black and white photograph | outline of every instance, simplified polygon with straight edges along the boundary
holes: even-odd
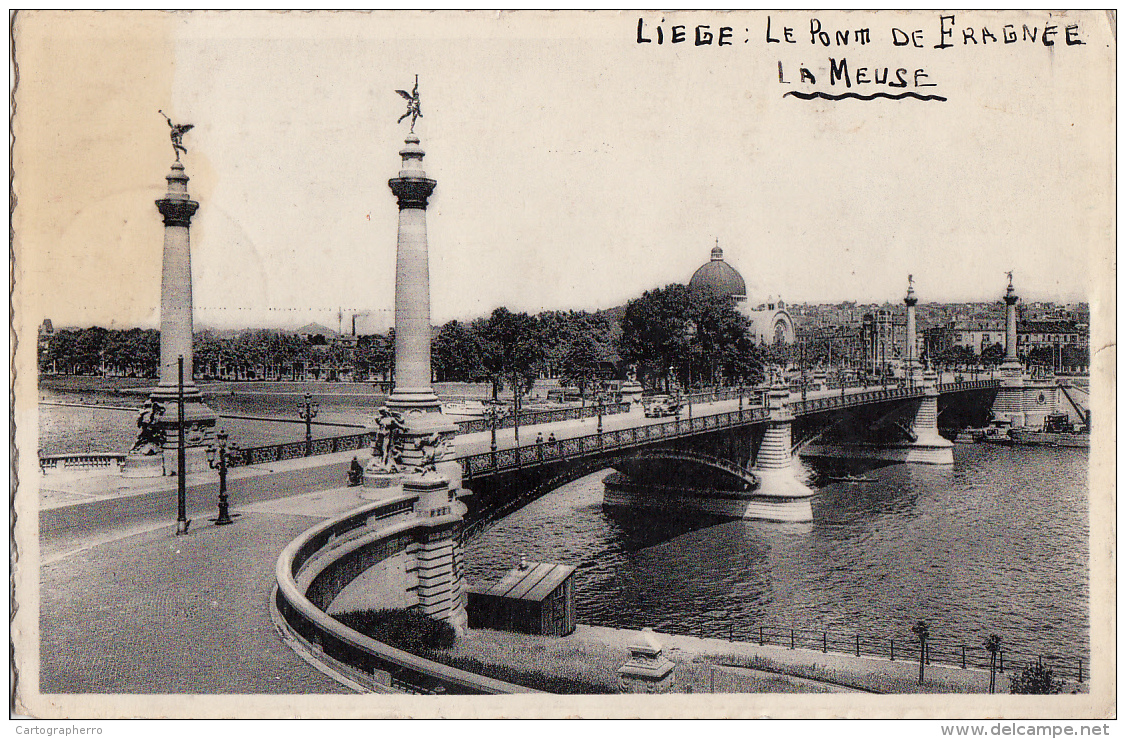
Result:
[[[12,13],[12,711],[33,719],[192,718],[901,718],[1098,722],[1115,716],[1116,15],[1114,11],[38,11]]]

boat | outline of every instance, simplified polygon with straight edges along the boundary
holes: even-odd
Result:
[[[1017,445],[1032,445],[1083,448],[1090,448],[1090,435],[1083,433],[1070,433],[1050,432],[1022,429],[1012,431],[1013,443]]]
[[[990,426],[983,429],[979,441],[987,443],[1007,445],[1011,445],[1013,440],[1010,434],[1011,428],[1011,422],[1007,419],[994,419]]]
[[[872,477],[861,477],[850,475],[846,475],[844,476],[828,476],[828,480],[835,482],[856,483],[876,482],[876,478]]]
[[[443,413],[453,416],[460,416],[472,418],[479,418],[484,416],[486,412],[486,405],[482,401],[467,400],[461,401],[446,402],[442,404]]]
[[[1010,435],[1008,427],[1000,426],[990,426],[983,430],[982,436],[980,437],[980,441],[987,443],[1005,445],[1010,445],[1014,442]]]
[[[1046,417],[1043,429],[1014,429],[1011,433],[1014,443],[1020,445],[1033,445],[1084,448],[1090,448],[1090,435],[1081,424],[1072,424],[1066,414],[1053,414]]]
[[[959,431],[953,443],[977,443],[981,438],[983,434],[983,429],[969,428]]]

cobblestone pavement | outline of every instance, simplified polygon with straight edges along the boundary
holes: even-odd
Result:
[[[203,518],[194,522],[188,536],[174,537],[172,526],[104,543],[41,566],[40,611],[40,693],[206,693],[347,693],[351,691],[309,666],[284,644],[274,628],[269,611],[276,559],[282,548],[314,522],[309,517],[247,511],[231,526],[215,527]]]

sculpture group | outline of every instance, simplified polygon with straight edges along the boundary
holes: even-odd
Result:
[[[148,456],[155,455],[161,453],[166,439],[166,432],[159,422],[165,412],[162,405],[151,400],[147,400],[142,406],[136,424],[140,430],[137,438],[130,452]]]
[[[416,465],[404,463],[404,453],[406,445],[404,434],[408,429],[400,413],[381,406],[378,410],[372,460],[372,470],[378,473],[395,473],[407,471],[419,473],[436,472],[436,463],[452,452],[449,442],[439,433],[433,433],[410,441],[410,451],[416,452],[411,456],[417,461]]]

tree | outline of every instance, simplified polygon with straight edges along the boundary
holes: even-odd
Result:
[[[583,337],[592,339],[599,359],[616,352],[616,340],[611,322],[602,314],[570,310],[572,311],[546,311],[537,315],[536,319],[542,357],[542,370],[545,377],[556,377],[561,373],[565,358],[571,351],[576,341]]]
[[[84,374],[97,374],[102,367],[103,351],[107,337],[108,331],[101,327],[95,326],[80,331],[76,339],[73,349],[73,362]]]
[[[134,328],[124,332],[113,332],[118,334],[107,341],[106,355],[112,355],[114,363],[123,374],[141,377],[156,377],[159,371],[160,351],[160,334],[159,330]]]
[[[208,330],[195,333],[193,340],[194,349],[193,354],[198,374],[203,377],[221,377],[224,357],[227,350],[226,346],[227,342]]]
[[[1085,368],[1089,366],[1090,360],[1088,347],[1069,344],[1062,347],[1060,354],[1060,364],[1065,367],[1080,367]]]
[[[587,334],[576,337],[570,344],[570,349],[561,361],[559,368],[562,376],[567,383],[578,388],[585,406],[586,391],[598,377],[598,370],[601,354],[598,346],[593,337]]]
[[[1005,352],[1005,348],[1000,343],[996,343],[983,349],[981,355],[981,361],[986,364],[999,364],[1004,360]]]
[[[79,332],[63,329],[56,332],[51,339],[46,353],[48,361],[54,365],[56,372],[64,374],[75,374],[74,350]]]
[[[690,310],[689,291],[685,285],[674,283],[664,287],[645,292],[641,297],[630,301],[626,304],[622,320],[621,352],[624,359],[652,368],[652,374],[668,388],[670,371],[688,355]]]
[[[916,636],[920,643],[919,652],[919,676],[918,681],[920,685],[924,682],[924,667],[927,648],[927,641],[929,637],[929,629],[925,621],[920,620],[912,627],[912,631]]]
[[[698,380],[717,385],[724,379],[733,379],[737,374],[735,368],[740,359],[745,359],[753,346],[748,334],[749,320],[737,311],[728,297],[708,291],[689,292],[689,305],[691,320],[689,335],[689,355],[692,359],[691,376]]]
[[[935,353],[934,357],[935,361],[951,366],[967,365],[976,363],[976,357],[973,352],[969,347],[961,345],[953,345]]]
[[[358,337],[353,358],[355,366],[354,373],[363,376],[370,376],[374,374],[387,375],[393,359],[393,342],[389,337],[377,334]]]
[[[758,345],[748,336],[738,342],[734,350],[734,357],[731,367],[731,377],[739,378],[740,382],[755,385],[765,382],[768,363],[767,348]]]
[[[536,328],[536,321],[526,313],[512,313],[503,307],[494,310],[488,319],[475,321],[473,327],[481,346],[482,363],[493,384],[493,398],[495,399],[504,382],[509,380],[514,393],[514,405],[518,409],[521,397],[532,385],[536,376],[536,368],[541,359],[542,353]]]
[[[436,375],[439,381],[470,381],[485,374],[481,359],[481,347],[477,335],[466,325],[456,320],[451,320],[442,327],[432,342],[432,359]]]
[[[1001,648],[1001,637],[995,634],[991,634],[985,641],[984,646],[990,655],[990,694],[995,692],[997,662],[997,658]]]
[[[1019,675],[1010,676],[1010,693],[1017,694],[1036,694],[1040,695],[1057,694],[1063,690],[1063,681],[1055,679],[1052,669],[1039,661],[1028,664]]]
[[[341,380],[341,373],[344,371],[354,371],[354,352],[353,347],[344,343],[339,343],[335,342],[327,347],[324,356],[324,360],[330,369],[329,379]]]

